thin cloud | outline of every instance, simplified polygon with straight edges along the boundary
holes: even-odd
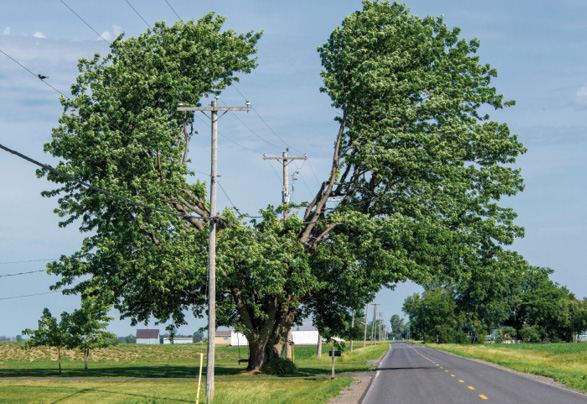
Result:
[[[33,37],[42,39],[46,39],[46,36],[40,32],[35,32],[33,35]]]
[[[117,37],[122,33],[122,27],[121,27],[117,25],[113,25],[111,31],[108,30],[101,33],[99,37],[95,39],[98,40],[106,40],[110,42],[111,41]]]
[[[587,104],[587,86],[583,86],[578,89],[576,93],[576,99],[578,104],[583,104],[581,105]]]
[[[3,31],[3,35],[10,35],[11,33],[11,28],[9,27],[5,27]]]

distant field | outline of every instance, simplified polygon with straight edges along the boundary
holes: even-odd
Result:
[[[587,344],[554,343],[550,344],[512,344],[452,345],[454,344],[437,345],[431,344],[427,346],[449,352],[466,357],[480,359],[503,366],[523,372],[549,377],[571,388],[587,393]]]
[[[62,374],[58,375],[56,350],[48,348],[24,350],[21,343],[0,343],[0,402],[13,404],[34,403],[80,403],[153,404],[175,402],[180,403],[195,402],[200,352],[206,353],[205,345],[150,345],[121,344],[105,349],[96,350],[90,358],[89,369],[83,370],[83,359],[77,351],[66,351],[62,356]],[[351,383],[352,378],[338,378],[332,382],[329,378],[314,378],[319,375],[330,375],[331,359],[328,355],[329,346],[324,346],[322,359],[316,358],[316,347],[295,347],[295,362],[298,368],[298,379],[268,378],[262,375],[250,376],[240,375],[247,365],[238,363],[239,349],[235,347],[221,347],[217,348],[216,363],[215,403],[252,403],[275,404],[298,403],[319,404],[325,402]],[[351,353],[347,348],[342,357],[336,359],[336,373],[365,371],[371,367],[365,363],[383,355],[387,349],[387,343],[356,349]],[[240,358],[248,358],[248,349],[240,347]],[[52,378],[79,378],[79,380],[56,380]],[[203,401],[205,385],[200,394]],[[9,381],[1,378],[20,378]],[[27,378],[39,378],[39,380],[24,380]],[[161,380],[148,380],[148,378],[161,378]],[[91,380],[95,378],[109,378],[102,380]],[[177,377],[184,380],[169,380]],[[231,380],[220,380],[228,376]]]

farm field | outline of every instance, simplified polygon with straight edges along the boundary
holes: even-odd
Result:
[[[151,345],[121,344],[105,349],[97,350],[91,355],[87,371],[83,367],[83,360],[79,352],[66,350],[62,355],[62,374],[58,374],[56,349],[46,348],[24,350],[20,343],[2,343],[0,347],[0,403],[74,403],[82,401],[86,403],[109,403],[126,404],[176,402],[195,402],[200,351],[205,354],[205,346],[195,345]],[[246,364],[238,364],[239,349],[235,347],[217,347],[216,365],[215,403],[323,403],[353,382],[350,377],[337,378],[333,382],[327,377],[319,377],[330,375],[331,358],[327,354],[331,346],[324,345],[322,358],[316,358],[316,347],[295,347],[295,362],[298,369],[295,378],[282,378],[275,376],[242,374]],[[366,361],[380,358],[388,348],[387,343],[355,349],[351,354],[347,346],[341,357],[336,359],[336,372],[358,372],[370,369]],[[248,357],[248,349],[240,347],[240,358]],[[200,393],[201,403],[204,396],[205,386],[203,383]]]
[[[444,344],[439,345],[429,344],[429,347],[446,351],[464,357],[479,359],[523,372],[552,378],[570,388],[587,393],[587,344],[555,343],[547,344],[491,344],[469,345]]]

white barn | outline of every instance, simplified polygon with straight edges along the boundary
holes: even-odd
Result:
[[[136,344],[147,344],[156,345],[160,344],[159,333],[159,329],[140,329],[136,331]]]

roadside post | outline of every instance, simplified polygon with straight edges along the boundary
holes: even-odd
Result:
[[[332,381],[335,377],[335,357],[337,356],[341,356],[341,351],[335,351],[334,343],[333,342],[331,350],[329,353],[332,359],[331,375],[331,379]]]

